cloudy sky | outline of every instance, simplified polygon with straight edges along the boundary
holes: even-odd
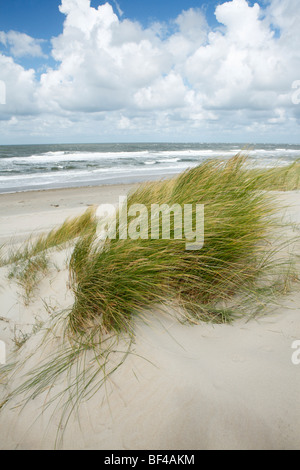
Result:
[[[257,2],[244,0],[217,1],[185,0],[112,0],[108,3],[97,0],[0,0],[0,144],[15,143],[41,143],[167,141],[188,142],[300,143],[300,0],[262,0]]]

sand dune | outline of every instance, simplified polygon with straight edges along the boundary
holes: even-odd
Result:
[[[147,449],[193,450],[198,449],[300,449],[300,366],[292,363],[292,343],[300,338],[300,297],[299,284],[295,284],[293,292],[280,299],[279,306],[270,308],[267,314],[260,318],[238,320],[232,325],[206,325],[186,326],[174,321],[167,313],[163,317],[155,310],[148,314],[149,321],[136,323],[136,341],[126,361],[90,399],[82,403],[77,414],[73,414],[67,426],[62,430],[61,409],[54,403],[46,409],[45,404],[66,385],[66,378],[59,381],[55,388],[44,392],[21,409],[16,398],[1,410],[0,417],[0,449],[53,449],[55,445],[63,449]],[[42,281],[37,299],[27,307],[23,306],[19,291],[14,283],[7,281],[7,268],[0,268],[1,303],[0,312],[0,340],[6,342],[8,355],[14,351],[16,335],[34,333],[16,355],[20,362],[27,356],[31,356],[29,360],[1,391],[0,397],[20,383],[22,374],[47,357],[64,343],[59,330],[50,335],[47,343],[39,347],[46,330],[52,323],[50,311],[58,311],[72,304],[72,296],[67,287],[68,279],[66,268],[68,250],[55,255],[55,260],[50,276]],[[61,222],[67,216],[77,214],[91,203],[116,202],[119,195],[124,194],[129,187],[117,187],[54,191],[48,192],[0,196],[1,241],[5,241],[17,234],[19,242],[30,231],[47,229]],[[288,207],[285,211],[285,221],[300,223],[300,191],[281,194],[280,198]],[[126,349],[126,343],[118,345],[119,352]],[[8,216],[7,209],[11,203],[14,207]],[[52,308],[46,311],[44,301]],[[120,357],[120,352],[112,361]]]

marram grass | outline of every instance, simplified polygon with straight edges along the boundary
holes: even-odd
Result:
[[[43,252],[44,252],[53,248],[64,247],[66,243],[73,241],[76,237],[83,236],[88,233],[95,233],[96,229],[95,208],[92,207],[88,209],[81,215],[72,219],[68,219],[59,227],[54,229],[47,234],[43,234],[37,237],[32,237],[17,250],[11,250],[8,256],[3,255],[0,258],[0,266],[17,263],[21,261],[27,261]]]
[[[19,263],[13,263],[8,276],[10,280],[14,280],[23,290],[23,295],[24,305],[28,306],[32,298],[34,298],[38,285],[42,278],[48,273],[49,267],[49,260],[45,252],[42,252],[37,255],[26,259],[19,260]]]
[[[96,230],[95,208],[91,207],[86,212],[79,216],[71,219],[67,219],[60,227],[54,229],[47,234],[43,234],[37,237],[33,237],[23,244],[20,248],[10,251],[8,255],[1,255],[0,249],[0,266],[10,266],[9,274],[8,276],[10,280],[14,280],[23,290],[23,295],[24,303],[27,307],[36,293],[39,282],[48,274],[50,266],[50,249],[60,249],[65,247],[67,243],[71,243],[76,238],[90,233],[94,234]]]
[[[95,212],[91,210],[79,219],[66,222],[63,226],[24,248],[12,257],[11,261],[28,260],[52,248],[58,247],[71,240],[75,241],[69,268],[71,285],[74,295],[74,303],[71,309],[62,313],[53,319],[53,327],[48,329],[45,342],[61,336],[61,344],[51,356],[29,373],[19,387],[2,400],[4,408],[17,396],[22,396],[24,403],[45,392],[46,407],[58,400],[61,413],[61,428],[65,426],[78,404],[92,396],[113,372],[122,364],[131,348],[134,331],[134,320],[155,307],[172,304],[172,311],[178,311],[178,320],[196,323],[200,321],[227,322],[238,316],[263,311],[268,300],[274,300],[277,293],[286,291],[292,274],[290,260],[279,254],[281,248],[274,238],[278,225],[276,214],[278,206],[273,194],[268,193],[265,189],[279,189],[278,185],[287,189],[298,184],[297,176],[291,181],[291,168],[266,171],[248,170],[243,157],[238,156],[225,163],[217,160],[208,161],[170,180],[143,184],[128,196],[128,207],[136,203],[147,205],[148,210],[154,204],[205,204],[205,244],[200,251],[186,251],[186,240],[169,239],[120,240],[118,226],[116,240],[97,241]],[[66,389],[55,392],[57,383],[63,375],[67,377]],[[51,399],[46,399],[53,388]],[[171,223],[171,234],[175,231]]]
[[[104,246],[96,244],[94,235],[82,237],[75,247],[70,266],[75,301],[70,317],[70,324],[74,332],[84,332],[94,324],[105,332],[131,331],[133,318],[152,305],[173,301],[184,311],[190,320],[226,321],[231,319],[232,305],[228,310],[224,305],[240,293],[254,292],[258,281],[271,266],[269,258],[266,254],[268,239],[276,223],[272,216],[277,208],[272,197],[265,192],[257,190],[257,175],[246,171],[244,159],[239,156],[226,162],[209,161],[170,180],[143,184],[128,197],[128,207],[137,203],[146,205],[150,214],[151,204],[181,204],[205,204],[205,245],[200,251],[185,251],[186,239],[154,240],[150,237],[146,240],[122,240],[118,237],[114,240],[107,240]]]
[[[300,160],[296,160],[296,161],[287,166],[278,166],[270,169],[260,170],[262,169],[251,170],[251,174],[256,180],[256,184],[257,188],[261,190],[278,191],[291,191],[300,189]]]

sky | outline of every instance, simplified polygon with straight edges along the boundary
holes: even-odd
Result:
[[[0,0],[0,144],[103,142],[210,142],[279,143],[300,144],[300,0],[263,0],[259,1],[235,0],[202,1],[198,0],[112,0],[108,2],[95,0]]]

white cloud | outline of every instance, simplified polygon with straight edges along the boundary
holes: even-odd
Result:
[[[184,106],[187,104],[186,100],[190,92],[184,84],[181,76],[172,72],[165,77],[161,77],[154,82],[151,86],[141,89],[135,94],[134,98],[137,105],[140,109],[156,110],[163,109],[173,109]]]
[[[6,104],[0,107],[0,119],[9,119],[14,115],[26,115],[35,114],[39,112],[38,100],[37,96],[38,88],[38,84],[35,78],[35,74],[34,70],[26,70],[22,67],[14,62],[12,58],[0,54],[0,80],[5,84],[6,92]]]
[[[209,29],[206,19],[203,14],[199,9],[191,9],[184,11],[176,18],[175,23],[178,25],[181,36],[192,41],[194,43],[194,47],[205,42],[207,38],[207,34]]]
[[[112,0],[114,5],[115,5],[115,6],[120,17],[122,17],[124,13],[121,8],[118,2],[116,1],[118,0]]]
[[[263,46],[264,43],[272,38],[273,34],[270,30],[268,24],[261,20],[261,11],[260,7],[257,3],[251,8],[245,0],[234,0],[229,2],[224,3],[217,6],[215,14],[218,22],[226,26],[226,40],[230,43],[239,44],[241,48],[257,46],[259,45]]]
[[[203,12],[196,9],[184,11],[166,27],[155,25],[145,29],[137,22],[119,18],[108,3],[92,9],[89,0],[62,0],[60,11],[66,16],[62,34],[52,40],[52,54],[57,63],[56,69],[49,68],[38,80],[33,70],[24,70],[10,58],[0,55],[0,79],[10,84],[7,107],[0,109],[3,119],[11,119],[12,115],[41,114],[41,122],[55,123],[53,117],[68,122],[67,131],[78,136],[78,128],[88,130],[104,136],[111,135],[112,129],[116,132],[132,131],[136,138],[147,133],[161,137],[164,128],[167,135],[181,136],[184,141],[186,135],[201,137],[199,129],[218,140],[221,135],[240,135],[242,140],[246,140],[260,128],[263,135],[277,137],[277,129],[289,136],[298,134],[299,108],[292,103],[292,83],[300,78],[300,35],[298,26],[300,21],[300,4],[298,0],[272,0],[264,9],[257,4],[250,6],[246,0],[230,0],[218,5],[215,14],[221,28],[210,30]],[[38,41],[24,41],[22,55],[30,51],[38,56]],[[10,38],[11,53],[17,56],[22,50],[17,40]],[[7,44],[9,33],[1,33],[0,41]],[[47,126],[35,126],[42,134]]]
[[[32,38],[26,34],[15,31],[10,31],[7,33],[0,31],[0,42],[4,45],[9,48],[10,54],[14,57],[18,58],[27,56],[38,57],[46,57],[43,52],[41,46],[42,40]]]

